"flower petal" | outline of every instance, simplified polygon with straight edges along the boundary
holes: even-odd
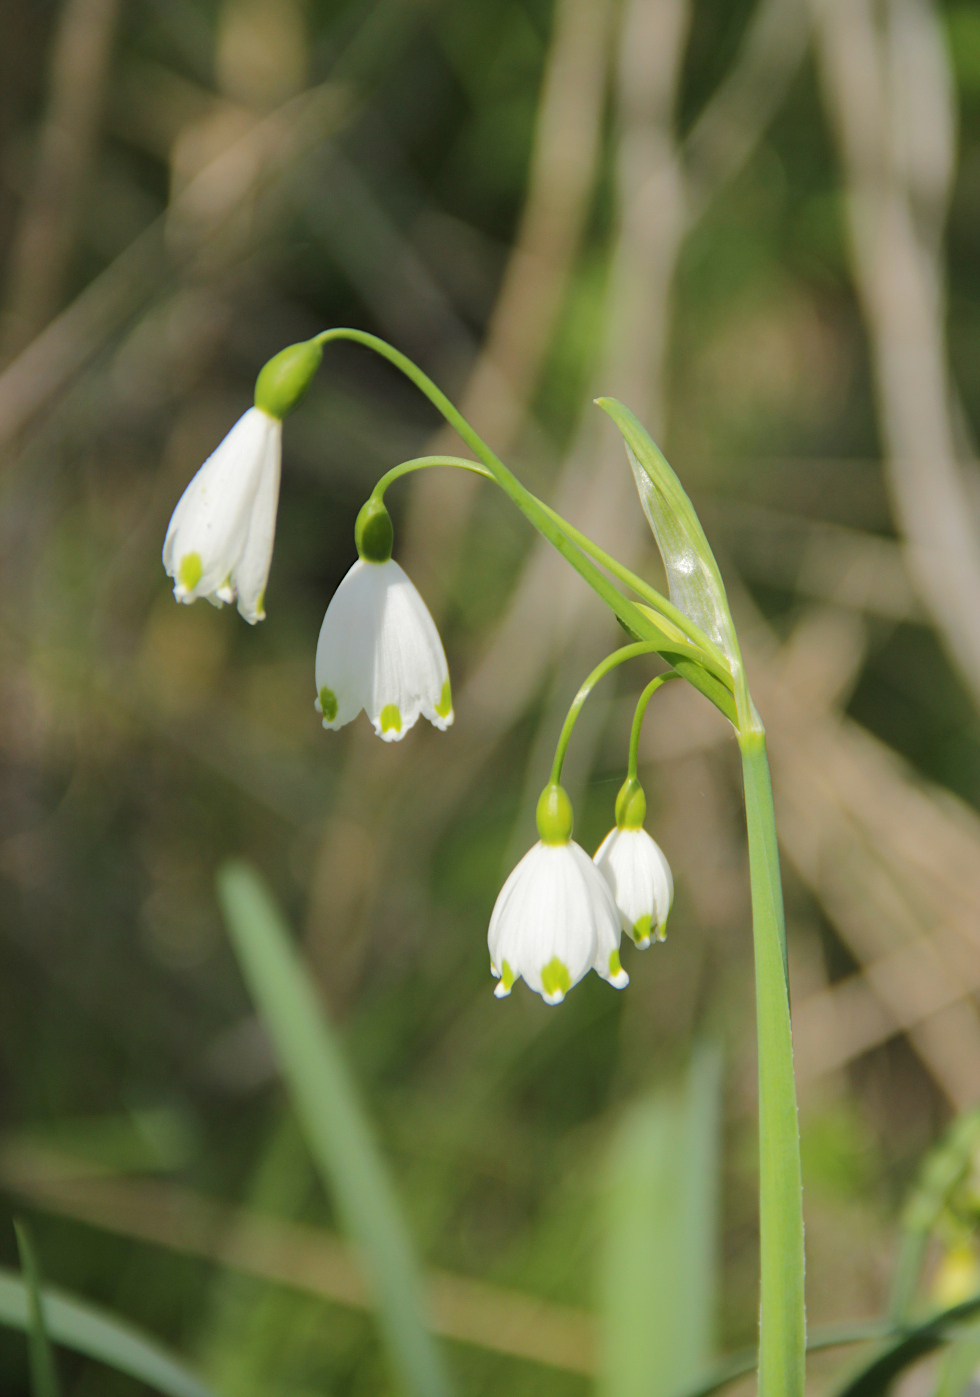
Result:
[[[438,631],[420,595],[403,570],[392,558],[385,563],[373,565],[378,575],[375,666],[371,703],[365,706],[378,734],[386,740],[398,740],[413,727],[422,713],[440,729],[445,729],[453,720],[447,664]]]
[[[237,422],[189,483],[172,515],[163,549],[164,570],[175,580],[175,596],[181,601],[192,601],[201,595],[226,600],[224,593],[245,544],[252,507],[258,487],[269,434],[277,425],[267,414],[253,406]]]
[[[320,630],[315,661],[315,675],[317,692],[316,707],[322,713],[324,727],[337,729],[354,719],[370,700],[373,682],[375,639],[376,587],[375,566],[358,559],[346,574],[330,602]]]
[[[271,428],[267,436],[258,485],[250,513],[247,534],[242,552],[233,574],[233,583],[237,594],[239,612],[251,625],[264,618],[264,598],[273,554],[281,469],[281,423],[270,418]]]

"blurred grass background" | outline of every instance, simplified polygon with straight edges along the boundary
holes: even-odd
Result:
[[[120,1310],[189,1354],[223,1394],[376,1393],[390,1383],[362,1290],[301,1142],[221,926],[212,881],[222,859],[243,854],[264,873],[298,928],[390,1159],[466,1393],[587,1392],[616,1138],[635,1104],[676,1079],[701,1039],[722,1047],[724,1091],[718,1349],[751,1343],[757,1312],[753,1018],[747,879],[737,760],[720,718],[686,686],[671,686],[651,705],[643,747],[651,829],[672,862],[678,891],[666,945],[623,957],[633,982],[622,996],[590,976],[557,1012],[522,992],[494,1002],[484,932],[500,881],[533,837],[533,809],[567,702],[616,633],[591,597],[484,483],[426,472],[392,491],[398,555],[439,620],[454,678],[456,725],[382,746],[362,719],[339,735],[323,733],[313,710],[313,650],[326,601],[352,560],[355,512],[385,467],[452,441],[398,376],[353,346],[333,346],[302,410],[286,423],[283,489],[266,624],[249,630],[233,612],[174,606],[158,555],[179,492],[244,407],[262,362],[283,345],[342,322],[378,332],[418,359],[526,481],[612,552],[661,577],[617,434],[589,404],[599,391],[624,398],[657,436],[698,506],[725,573],[770,743],[784,859],[801,1105],[811,1323],[875,1314],[885,1301],[899,1199],[921,1154],[955,1113],[980,1101],[980,488],[973,423],[980,421],[980,15],[974,5],[902,0],[264,0],[0,0],[0,1187],[0,1259],[15,1261],[11,1213],[29,1206],[45,1275]],[[642,665],[596,695],[579,724],[566,769],[581,842],[592,850],[610,827]],[[81,1360],[62,1359],[67,1391],[128,1393],[134,1386]],[[0,1387],[28,1390],[23,1337],[0,1332]]]

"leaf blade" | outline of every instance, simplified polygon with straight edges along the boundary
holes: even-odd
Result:
[[[219,899],[245,981],[272,1038],[280,1065],[309,1148],[325,1186],[332,1191],[347,1230],[361,1244],[367,1273],[378,1302],[380,1323],[395,1367],[410,1391],[421,1397],[448,1397],[451,1388],[441,1357],[423,1319],[421,1279],[393,1189],[341,1051],[325,1015],[312,982],[293,946],[285,919],[257,876],[243,861],[225,865],[218,874]]]

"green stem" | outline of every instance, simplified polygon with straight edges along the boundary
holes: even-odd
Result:
[[[800,1150],[793,1060],[783,908],[771,783],[764,732],[753,730],[738,733],[742,758],[749,855],[755,965],[759,1088],[760,1253],[760,1295],[759,1393],[764,1397],[803,1397],[805,1362],[804,1260]]]
[[[632,725],[629,750],[627,780],[637,780],[639,740],[647,706],[654,693],[665,683],[672,679],[682,677],[675,671],[670,671],[654,678],[642,692],[637,704]]]
[[[665,634],[633,603],[623,597],[570,536],[567,526],[559,524],[553,515],[513,474],[490,449],[448,398],[411,360],[379,337],[351,328],[337,327],[322,332],[314,338],[320,344],[345,339],[364,345],[388,360],[412,381],[445,418],[488,469],[502,489],[525,516],[585,580],[631,632],[660,648]],[[698,637],[696,658],[703,664],[710,641],[695,627]]]
[[[614,668],[632,658],[655,652],[650,644],[641,642],[624,647],[606,656],[584,681],[571,704],[559,737],[550,779],[550,784],[560,784],[563,763],[575,723],[584,704],[595,685]]]
[[[687,617],[648,583],[598,546],[588,537],[541,500],[532,496],[543,511],[582,551],[638,595],[676,629],[677,634],[668,638],[679,641],[688,640],[695,649],[704,652],[698,658],[703,665],[731,690],[733,683],[730,663],[720,648]],[[435,467],[452,467],[464,469],[500,484],[494,472],[476,462],[449,455],[433,455],[409,460],[397,465],[380,478],[371,494],[380,499],[392,483],[403,476],[417,470]]]

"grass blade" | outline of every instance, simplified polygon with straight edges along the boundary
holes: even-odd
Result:
[[[42,1304],[40,1272],[32,1236],[26,1224],[16,1219],[13,1224],[21,1263],[27,1300],[27,1331],[32,1393],[34,1397],[61,1397],[55,1358],[46,1327]]]
[[[168,1397],[215,1397],[212,1392],[164,1348],[129,1324],[92,1305],[51,1287],[43,1287],[43,1319],[51,1340],[139,1380]],[[27,1332],[30,1324],[30,1304],[27,1286],[15,1272],[0,1266],[0,1324]]]
[[[715,1048],[703,1046],[697,1050],[681,1092],[663,1092],[636,1107],[626,1119],[613,1146],[607,1174],[605,1263],[602,1301],[605,1356],[599,1390],[603,1397],[666,1397],[690,1384],[705,1368],[711,1353],[716,1280],[717,1204],[720,1163],[720,1055]]]
[[[331,1190],[348,1233],[360,1244],[368,1276],[378,1302],[382,1328],[394,1366],[407,1390],[417,1397],[447,1397],[451,1387],[440,1354],[423,1320],[420,1276],[392,1186],[340,1048],[327,1021],[311,979],[293,947],[288,926],[263,884],[245,863],[226,864],[218,876],[218,895],[244,977],[276,1049],[278,1060],[309,1148],[325,1185]]]

